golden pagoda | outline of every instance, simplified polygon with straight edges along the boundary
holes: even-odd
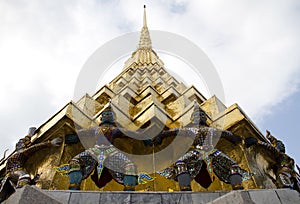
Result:
[[[137,48],[125,63],[122,72],[109,83],[101,88],[92,96],[86,94],[77,102],[71,101],[39,127],[32,138],[32,145],[59,137],[63,137],[63,145],[57,148],[45,149],[31,155],[26,164],[27,171],[32,175],[42,173],[37,185],[43,189],[67,190],[69,183],[68,177],[58,173],[54,167],[68,163],[74,156],[86,149],[84,148],[94,141],[84,141],[76,139],[70,140],[71,135],[76,135],[76,130],[93,126],[100,124],[100,115],[110,100],[119,126],[132,130],[144,129],[144,132],[183,127],[189,124],[195,100],[209,116],[208,122],[210,126],[230,131],[243,137],[254,137],[261,141],[267,142],[265,138],[255,125],[237,104],[226,107],[215,95],[207,99],[192,85],[188,87],[168,73],[163,62],[153,49],[146,19],[146,12],[144,9],[144,20]],[[260,148],[245,148],[242,143],[235,145],[221,138],[217,143],[216,147],[231,157],[244,169],[255,174],[243,184],[245,189],[264,189],[277,188],[272,180],[275,176],[271,167],[275,160]],[[142,141],[121,138],[116,140],[116,147],[128,153],[147,155],[151,158],[148,166],[142,167],[140,171],[148,170],[155,180],[135,186],[137,191],[179,191],[179,183],[167,179],[155,173],[170,163],[167,155],[158,158],[153,154],[161,151],[173,141],[168,139],[156,147],[144,145]],[[89,177],[81,183],[81,190],[106,191],[122,191],[124,187],[112,179],[105,187],[98,188]],[[213,182],[206,190],[193,180],[192,185],[193,191],[232,190],[231,186],[222,182],[216,176]],[[1,165],[1,175],[5,174],[5,166]]]

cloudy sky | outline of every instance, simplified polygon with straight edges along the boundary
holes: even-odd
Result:
[[[296,0],[248,0],[164,0],[160,1],[124,0],[93,0],[87,1],[71,0],[67,1],[13,0],[0,0],[0,66],[1,72],[0,79],[0,120],[1,124],[0,135],[1,140],[0,153],[8,148],[12,151],[17,140],[26,134],[28,127],[34,126],[38,127],[59,110],[73,98],[74,88],[77,77],[83,65],[91,54],[104,43],[123,34],[140,30],[142,25],[143,4],[147,4],[147,19],[149,29],[173,32],[186,38],[198,45],[210,58],[218,72],[222,81],[226,96],[225,104],[229,106],[234,103],[238,103],[264,134],[267,128],[286,144],[287,152],[299,162],[298,115],[300,111],[298,103],[300,99],[299,85],[300,67],[300,2]],[[191,84],[187,79],[186,84]]]

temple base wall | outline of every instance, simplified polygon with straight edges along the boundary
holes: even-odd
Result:
[[[87,191],[52,190],[42,190],[36,187],[26,186],[24,188],[20,189],[4,202],[5,204],[18,203],[22,204],[31,203],[62,203],[69,204],[82,203],[86,204],[103,203],[158,203],[177,203],[190,204],[195,203],[204,204],[208,203],[215,204],[221,204],[249,203],[264,204],[268,203],[277,204],[291,204],[300,203],[300,194],[296,191],[288,189],[275,189],[253,190],[229,191],[199,192],[117,192],[119,191],[111,192]]]

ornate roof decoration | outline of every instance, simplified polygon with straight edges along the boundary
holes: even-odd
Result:
[[[147,25],[146,14],[146,6],[144,6],[144,11],[143,26],[141,32],[139,44],[138,48],[141,49],[152,49],[152,45],[149,32]]]
[[[130,58],[125,62],[124,69],[131,67],[141,66],[154,65],[156,64],[161,67],[164,66],[163,62],[161,61],[156,53],[152,48],[152,44],[149,32],[147,25],[146,14],[146,7],[144,4],[144,12],[143,25],[140,36],[138,47],[136,51],[132,54],[131,58]]]

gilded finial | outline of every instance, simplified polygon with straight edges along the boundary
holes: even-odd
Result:
[[[158,56],[152,48],[152,43],[150,37],[149,31],[147,26],[146,13],[146,5],[144,5],[143,25],[140,33],[140,37],[137,49],[133,52],[131,57],[126,61],[124,65],[124,69],[131,67],[147,65],[153,64],[152,65],[156,64],[160,66],[160,67],[164,66],[163,62],[160,60]]]
[[[138,48],[141,49],[152,49],[152,45],[149,32],[148,30],[146,16],[146,5],[144,5],[144,9],[143,26],[141,32],[139,44]]]
[[[146,14],[146,5],[144,5],[144,12],[143,25],[145,27],[147,27]]]

